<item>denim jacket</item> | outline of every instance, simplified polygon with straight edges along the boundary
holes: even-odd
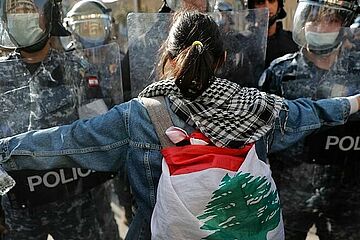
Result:
[[[7,170],[34,169],[46,169],[68,167],[80,167],[86,169],[93,169],[97,171],[115,171],[125,167],[128,174],[129,180],[132,187],[138,208],[127,235],[127,239],[150,239],[150,222],[152,211],[155,206],[157,185],[161,174],[161,145],[147,112],[140,99],[135,99],[116,106],[103,115],[87,120],[79,120],[70,125],[37,131],[33,131],[0,140],[0,160],[3,167]],[[308,99],[302,99],[291,101],[285,101],[289,110],[282,110],[270,134],[272,139],[270,148],[267,149],[267,136],[259,140],[256,144],[258,154],[260,158],[265,160],[265,154],[269,151],[277,151],[285,148],[324,125],[331,126],[342,124],[347,120],[350,108],[349,100],[340,98],[335,100],[326,99],[315,102]],[[168,107],[174,125],[189,131],[194,130],[176,116]]]

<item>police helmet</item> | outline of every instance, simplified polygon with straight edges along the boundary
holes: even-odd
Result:
[[[286,13],[284,9],[284,0],[277,0],[278,2],[278,11],[273,21],[278,20],[285,18],[287,14]],[[247,5],[248,3],[248,9],[255,9],[256,4],[262,4],[267,0],[248,0]],[[270,27],[273,24],[269,24]]]
[[[101,1],[95,0],[82,0],[77,2],[66,15],[64,19],[64,24],[72,34],[75,39],[80,42],[83,48],[87,48],[99,46],[105,44],[109,41],[111,37],[112,21],[111,13],[111,9],[105,6]]]
[[[0,7],[0,29],[1,33],[0,38],[0,46],[6,49],[18,49],[30,52],[35,52],[41,50],[46,44],[50,36],[67,36],[71,34],[62,26],[61,0],[2,0]]]
[[[309,50],[316,51],[329,51],[337,47],[341,43],[343,28],[348,27],[352,24],[359,10],[358,0],[299,0],[299,2],[295,12],[293,24],[293,40],[300,46],[306,46]]]

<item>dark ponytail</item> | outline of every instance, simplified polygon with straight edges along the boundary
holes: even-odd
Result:
[[[208,87],[211,80],[214,76],[214,71],[217,65],[222,58],[224,52],[223,45],[218,28],[216,24],[211,17],[205,14],[197,12],[182,12],[175,16],[175,21],[170,31],[169,36],[163,47],[163,53],[161,63],[161,72],[164,77],[172,77],[183,95],[187,98],[193,99],[200,95]]]

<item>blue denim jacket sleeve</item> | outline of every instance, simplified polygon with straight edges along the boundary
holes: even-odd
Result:
[[[288,112],[281,110],[280,117],[276,122],[274,131],[269,133],[272,140],[269,151],[274,152],[282,150],[292,145],[301,139],[324,126],[335,126],[344,124],[348,119],[350,111],[350,104],[348,100],[344,98],[332,99],[326,99],[315,101],[305,98],[301,98],[296,100],[284,100],[288,108]]]
[[[115,107],[105,114],[89,120],[79,120],[70,125],[61,126],[39,131],[32,131],[9,138],[0,140],[3,165],[7,170],[28,169],[47,169],[63,167],[79,167],[87,169],[92,169],[100,171],[113,171],[119,169],[120,165],[118,159],[122,156],[126,156],[129,143],[129,133],[127,125],[127,116],[129,112],[129,104],[123,104]]]

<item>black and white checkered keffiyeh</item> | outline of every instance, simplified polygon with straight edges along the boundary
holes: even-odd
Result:
[[[211,140],[216,146],[223,147],[239,148],[249,143],[255,142],[267,133],[272,127],[283,105],[283,98],[261,92],[253,88],[244,88],[225,79],[215,78],[209,87],[202,94],[194,100],[185,99],[173,80],[163,80],[152,84],[145,88],[139,95],[139,97],[169,96],[172,110],[187,123],[197,128]]]

